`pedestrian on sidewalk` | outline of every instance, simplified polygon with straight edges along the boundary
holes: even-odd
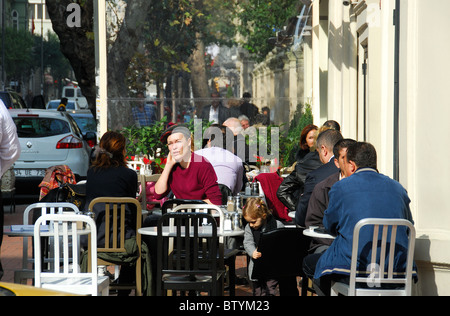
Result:
[[[4,103],[0,99],[0,177],[10,168],[19,157],[21,152],[20,148],[20,144],[18,139],[16,127]],[[1,247],[3,239],[4,211],[1,190],[0,186],[0,254],[1,252]],[[0,259],[0,281],[3,275],[3,269],[1,263],[1,257]]]

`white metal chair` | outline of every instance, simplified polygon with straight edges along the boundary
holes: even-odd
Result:
[[[93,219],[88,216],[82,215],[60,214],[42,215],[36,222],[34,228],[35,268],[35,286],[37,287],[71,293],[75,294],[96,296],[100,294],[107,297],[109,293],[109,278],[105,276],[98,276],[97,271],[97,263],[95,259],[97,256],[97,234],[96,225]],[[80,252],[79,245],[79,232],[76,224],[80,222],[86,225],[85,229],[89,229],[90,233],[90,242],[89,247],[91,262],[91,271],[86,273],[81,273],[79,265]],[[54,266],[53,271],[45,272],[42,271],[41,254],[41,236],[52,236],[54,241]],[[44,232],[40,230],[43,223],[48,223],[49,227],[49,232]],[[60,258],[60,250],[62,250],[62,258]],[[72,249],[70,252],[70,245]]]
[[[351,296],[411,296],[413,260],[416,233],[413,225],[410,221],[402,219],[392,219],[368,218],[360,221],[354,226],[350,278],[349,284],[338,282],[332,284],[331,291],[331,296],[336,296],[340,294]],[[366,272],[368,276],[362,277],[357,277],[358,247],[360,230],[366,226],[373,226],[372,252],[371,261],[369,265],[371,270]],[[406,260],[406,272],[397,274],[394,270],[394,261],[396,249],[396,243],[397,233],[404,233],[405,231],[408,235],[408,246]],[[389,254],[388,270],[385,271],[386,254]],[[395,288],[390,288],[384,287],[381,285],[399,285]],[[377,261],[377,248],[380,247],[379,259]],[[359,289],[356,284],[362,284],[367,285]],[[379,237],[380,227],[382,227],[381,235],[381,243]],[[389,230],[391,237],[388,243],[388,238]],[[407,231],[401,228],[406,227]]]
[[[76,214],[79,214],[80,212],[77,206],[73,204],[69,203],[51,202],[40,202],[38,203],[34,203],[30,205],[24,210],[23,217],[23,225],[28,225],[32,224],[32,220],[30,217],[30,213],[33,214],[32,212],[36,211],[40,211],[40,215],[34,218],[47,214],[61,214],[65,211],[72,211]],[[34,270],[28,268],[28,264],[33,262],[34,260],[28,258],[29,246],[29,242],[28,237],[23,237],[23,248],[22,265],[22,269],[14,271],[14,283],[20,283],[24,280],[34,278]]]

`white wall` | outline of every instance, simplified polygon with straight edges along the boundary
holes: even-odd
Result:
[[[448,180],[450,176],[450,167],[447,162],[449,150],[447,138],[450,133],[450,126],[448,122],[450,115],[450,79],[449,75],[450,63],[448,52],[450,48],[448,32],[450,25],[448,14],[450,10],[450,0],[401,0],[401,56],[401,121],[400,182],[405,183],[411,197],[418,238],[415,257],[418,262],[421,280],[419,288],[424,295],[450,295],[450,201],[449,197],[450,187]]]

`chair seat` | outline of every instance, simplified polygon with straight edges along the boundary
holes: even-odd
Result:
[[[355,295],[360,296],[405,296],[407,295],[405,286],[396,286],[392,285],[391,287],[387,284],[381,287],[374,288],[360,287],[356,286],[355,291]],[[349,284],[344,283],[340,282],[332,283],[332,290],[336,292],[336,293],[340,293],[348,297],[349,289]]]
[[[240,250],[236,249],[224,249],[224,260],[226,260],[234,257],[240,254],[241,252]]]
[[[51,277],[42,277],[41,282],[41,286],[42,288],[75,294],[85,295],[87,294],[91,294],[92,286],[92,277],[81,277],[71,278],[63,277],[59,278]],[[108,295],[109,282],[109,278],[105,276],[99,276],[97,284],[99,294],[100,293],[107,293],[104,295]]]
[[[191,279],[189,275],[182,275],[164,274],[162,278],[163,282],[181,282],[179,281],[185,282],[189,282],[190,280],[193,282],[211,282],[212,277],[209,275],[200,275],[202,274],[195,275],[195,279]],[[223,273],[219,272],[218,274],[217,272],[217,279],[219,279]]]

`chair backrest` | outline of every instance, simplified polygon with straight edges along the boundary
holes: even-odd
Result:
[[[161,217],[157,225],[157,295],[161,295],[162,287],[162,276],[166,274],[176,275],[186,277],[184,280],[179,280],[180,283],[193,282],[201,276],[210,278],[211,282],[213,283],[212,288],[217,288],[216,277],[220,258],[217,245],[217,227],[215,219],[209,214],[185,212],[181,213],[175,212],[169,212]],[[173,229],[170,229],[171,234],[167,231],[169,222],[173,222]],[[173,248],[166,245],[173,243]]]
[[[30,212],[36,210],[40,210],[39,216],[33,216],[33,218],[37,218],[43,215],[48,214],[54,214],[58,213],[61,214],[67,211],[72,211],[76,214],[80,214],[80,211],[77,206],[71,203],[63,202],[37,202],[39,203],[34,203],[26,207],[23,214],[23,224],[28,225],[31,223],[30,218]]]
[[[304,257],[308,254],[308,250],[310,242],[309,238],[303,235],[303,228],[279,228],[272,231],[261,233],[258,245],[258,251],[262,253],[262,257],[254,261],[253,273],[251,277],[257,279],[262,277],[269,278],[274,278],[292,276],[299,276],[303,275],[302,268],[302,264]]]
[[[97,284],[98,279],[97,272],[97,264],[95,260],[92,263],[92,270],[88,273],[82,273],[78,264],[80,251],[79,246],[79,232],[76,224],[81,222],[86,224],[86,229],[89,229],[91,235],[90,242],[90,258],[96,258],[97,254],[97,235],[95,222],[88,216],[83,215],[61,214],[47,214],[39,217],[34,226],[35,273],[35,287],[41,287],[42,277],[49,278],[63,278],[76,280],[82,277],[90,276],[93,281],[89,283],[93,288],[88,292],[96,296],[98,291]],[[54,257],[53,271],[43,272],[41,260],[41,236],[52,237],[54,247],[53,251]],[[44,222],[50,223],[48,232],[42,232],[41,227]]]
[[[353,236],[351,267],[349,289],[349,295],[355,295],[357,283],[363,283],[369,287],[380,286],[383,284],[404,284],[405,295],[411,295],[412,274],[415,239],[416,234],[414,226],[410,221],[403,219],[366,218],[359,221],[355,226]],[[373,226],[373,236],[371,246],[371,260],[368,264],[369,271],[365,272],[370,275],[363,277],[359,277],[357,272],[360,233],[361,229],[367,226]],[[399,272],[394,270],[396,252],[403,248],[398,246],[397,238],[400,233],[408,235],[400,237],[407,237],[408,241],[406,257],[406,271]],[[387,266],[387,271],[385,271],[386,259],[388,259]],[[381,239],[379,236],[381,232]],[[378,247],[380,250],[378,254]]]
[[[219,222],[218,220],[220,233],[223,233],[224,229],[224,222],[225,216],[223,210],[219,207],[215,205],[207,204],[181,204],[169,211],[172,212],[187,212],[204,213],[209,214],[216,218],[219,217]]]
[[[72,211],[76,214],[81,214],[77,206],[71,203],[63,202],[65,203],[55,202],[37,202],[39,203],[34,203],[26,207],[23,214],[23,225],[30,225],[35,222],[38,217],[48,214],[62,214],[63,212]],[[24,269],[28,264],[28,238],[23,238],[23,254],[22,258]],[[42,222],[42,225],[47,225],[47,222]],[[30,219],[30,213],[32,214]]]
[[[147,208],[147,204],[159,204],[159,202],[151,201],[147,201],[147,182],[157,182],[161,174],[157,174],[147,175],[141,173],[141,174],[138,175],[138,183],[140,187],[140,193],[138,198],[141,203],[142,210],[146,210]]]
[[[162,206],[161,209],[162,215],[166,214],[168,212],[173,210],[176,206],[184,204],[186,205],[189,204],[207,204],[207,203],[201,200],[197,200],[177,199],[170,199],[166,201],[165,201]]]
[[[125,235],[126,231],[125,222],[127,207],[126,209],[127,204],[134,204],[136,207],[136,242],[139,249],[139,253],[141,253],[141,235],[137,233],[142,225],[142,211],[141,206],[138,200],[130,197],[99,197],[92,200],[89,205],[89,213],[93,212],[95,204],[104,204],[104,208],[105,212],[104,216],[105,226],[105,244],[103,248],[98,248],[97,252],[126,252],[125,248]]]

